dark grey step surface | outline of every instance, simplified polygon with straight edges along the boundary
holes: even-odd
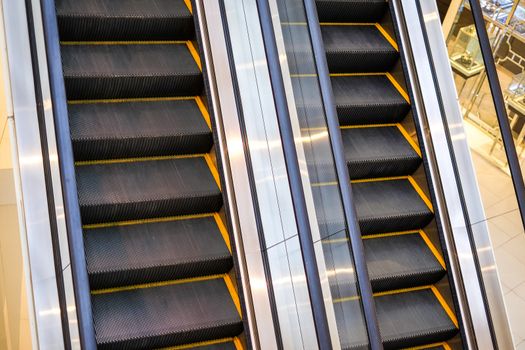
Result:
[[[151,282],[180,279],[198,276],[220,274],[227,273],[233,266],[232,258],[215,220],[212,216],[192,219],[184,219],[162,222],[116,226],[85,230],[84,237],[88,271],[92,289],[108,288],[125,285],[150,283]]]
[[[143,288],[93,295],[92,300],[95,328],[98,346],[102,349],[158,348],[168,346],[237,336],[242,330],[242,322],[228,289],[222,278],[208,280],[166,285],[157,287]]]
[[[388,7],[387,1],[383,0],[316,0],[318,15],[320,22],[379,22],[385,13],[385,12]]]
[[[212,133],[194,99],[189,100],[129,102],[121,103],[100,103],[78,104],[68,105],[71,134],[76,161],[159,156],[185,154],[208,153],[213,145]]]
[[[321,25],[321,30],[329,69],[331,73],[385,72],[390,70],[398,58],[398,53],[394,48],[381,33],[375,25],[341,25]]]
[[[367,127],[345,128],[341,129],[346,160],[349,168],[350,176],[353,179],[396,176],[412,174],[418,167],[423,162],[414,149],[396,126],[386,126],[382,127]]]
[[[162,160],[153,160],[107,164],[82,165],[76,167],[79,198],[83,223],[88,224],[192,214],[215,212],[219,211],[222,205],[222,196],[206,162],[203,157]]]
[[[62,45],[61,49],[64,74],[68,100],[84,99],[103,99],[190,96],[200,95],[203,87],[202,75],[186,44],[145,44],[74,44]]]
[[[340,125],[370,124],[385,123],[393,123],[401,121],[406,115],[410,108],[409,104],[396,89],[387,77],[382,75],[335,76],[331,79]]]
[[[188,8],[183,0],[122,0],[118,1],[110,0],[57,0],[56,5],[60,36],[61,40],[87,41],[98,40],[179,40],[191,39],[194,35],[193,18]]]
[[[458,330],[430,289],[413,291],[374,297],[381,335],[385,349],[396,349],[434,343],[447,340],[457,334]],[[362,349],[364,341],[363,336],[364,330],[359,325],[359,302],[353,299],[334,304],[339,333],[343,349]]]
[[[437,282],[444,276],[446,272],[419,233],[413,233],[384,237],[370,238],[363,240],[367,265],[372,285],[373,291],[378,292],[388,290],[400,289],[433,284]]]
[[[352,183],[358,218],[361,228],[362,234],[368,234],[414,230],[423,228],[433,219],[433,214],[409,181],[405,179],[378,181]]]

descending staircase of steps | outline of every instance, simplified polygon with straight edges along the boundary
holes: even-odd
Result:
[[[212,129],[204,95],[202,71],[192,13],[187,0],[56,0],[64,78],[67,93],[71,138],[75,156],[78,193],[84,230],[85,252],[90,283],[96,341],[100,349],[147,349],[181,345],[197,349],[240,349],[244,347],[243,325],[230,241],[225,222],[219,174],[215,165]]]

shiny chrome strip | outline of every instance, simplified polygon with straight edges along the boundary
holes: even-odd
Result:
[[[277,348],[277,343],[267,283],[255,213],[254,202],[251,195],[250,182],[246,160],[243,148],[243,140],[232,79],[223,26],[220,15],[221,11],[218,1],[196,0],[196,8],[203,37],[204,57],[208,71],[211,94],[211,103],[215,112],[215,123],[218,133],[222,165],[225,170],[225,182],[229,205],[229,209],[232,214],[233,234],[240,259],[245,261],[239,266],[249,327],[252,346],[256,349],[268,349]]]
[[[397,14],[398,25],[402,28],[406,27],[406,31],[401,30],[401,40],[405,49],[406,60],[413,65],[408,69],[410,81],[413,86],[419,85],[420,92],[416,87],[416,106],[421,124],[425,126],[423,143],[426,149],[432,151],[428,158],[439,206],[442,222],[448,222],[450,226],[443,225],[447,251],[454,253],[450,255],[451,268],[450,272],[456,282],[455,287],[459,299],[460,317],[464,326],[466,344],[469,348],[494,349],[490,323],[499,324],[498,348],[512,348],[512,344],[506,336],[501,334],[509,331],[504,311],[497,273],[494,268],[494,259],[486,225],[479,224],[484,215],[473,166],[465,136],[454,84],[435,2],[429,1],[416,3],[417,0],[395,0],[393,4]],[[483,286],[487,292],[488,306],[482,293]],[[428,48],[422,29],[424,27],[429,43]],[[469,236],[469,230],[475,239],[473,243]],[[490,308],[491,321],[488,317],[487,307]],[[479,278],[478,267],[483,277],[481,282]],[[418,5],[421,6],[422,16],[419,16]],[[431,67],[435,69],[436,83]],[[466,209],[469,218],[463,217]],[[454,167],[460,175],[458,180]],[[451,140],[453,149],[448,148]],[[446,128],[450,133],[449,141]],[[452,158],[452,153],[455,157],[455,163]],[[476,253],[472,252],[475,245]],[[400,19],[405,18],[404,24]],[[413,60],[417,56],[417,63]],[[481,266],[477,266],[477,259]],[[475,223],[469,227],[469,223]]]
[[[38,126],[27,22],[25,5],[23,1],[4,1],[2,5],[3,12],[9,70],[10,87],[6,90],[11,92],[14,127],[11,131],[13,145],[16,146],[14,157],[15,181],[17,185],[17,197],[20,214],[22,247],[25,258],[28,278],[27,289],[30,306],[33,344],[34,348],[49,349],[64,348],[55,270],[52,252],[51,236],[43,167],[43,163]]]

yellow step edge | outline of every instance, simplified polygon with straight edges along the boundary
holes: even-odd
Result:
[[[191,41],[186,41],[186,43],[187,47],[195,61],[200,71],[202,72],[202,65],[200,57],[197,50],[196,49]]]
[[[174,101],[191,100],[195,100],[198,98],[195,96],[183,96],[181,97],[160,97],[138,98],[111,99],[102,99],[80,100],[71,100],[67,101],[68,105],[91,104],[102,104],[119,103],[142,102],[151,102]]]
[[[182,284],[198,282],[207,281],[216,279],[220,279],[224,278],[224,275],[211,275],[209,276],[205,276],[189,278],[167,281],[149,283],[118,287],[95,290],[90,291],[92,295],[96,295],[112,293],[134,290],[152,288],[166,286]]]
[[[320,22],[320,26],[373,26],[377,24],[374,22],[358,22],[360,23],[354,22]]]
[[[396,125],[399,130],[403,136],[404,136],[407,141],[412,147],[419,157],[422,157],[422,154],[418,144],[415,141],[409,134],[405,128],[399,123],[396,124]]]
[[[244,348],[239,338],[237,337],[235,337],[233,341],[234,343],[235,349],[238,350],[243,350]]]
[[[192,3],[191,5],[191,0],[184,0],[184,2],[188,9],[191,15],[192,13],[193,15]]]
[[[408,179],[421,198],[425,203],[431,212],[434,213],[434,211],[432,203],[430,200],[412,176],[408,176]]]
[[[242,319],[242,312],[241,308],[240,301],[237,291],[229,275],[224,273],[223,278],[225,283],[227,287],[233,302],[236,308],[241,319]]]
[[[351,183],[357,183],[376,182],[385,181],[404,180],[402,179],[407,180],[409,176],[394,176],[390,177],[383,177],[373,178],[363,179],[351,180]]]
[[[419,346],[415,347],[406,348],[403,350],[421,350],[433,348],[441,346],[442,348],[446,350],[450,350],[450,346],[447,343],[443,342],[439,342],[441,343],[436,343]]]
[[[396,41],[392,38],[388,32],[378,23],[374,23],[376,27],[385,38],[392,46],[397,52],[399,52],[399,48]]]
[[[133,220],[114,222],[107,223],[93,224],[83,225],[83,229],[86,230],[104,228],[125,226],[129,226],[142,224],[157,223],[177,221],[196,219],[211,217],[215,217],[216,213],[205,213],[203,214],[195,214],[189,215],[175,216],[156,218],[147,219]]]
[[[124,158],[120,159],[97,160],[89,161],[81,161],[75,162],[75,166],[99,165],[104,164],[109,164],[130,163],[139,162],[168,160],[179,159],[197,158],[201,157],[206,158],[207,154],[187,154],[185,155],[159,156],[149,157]]]
[[[65,46],[86,45],[183,45],[187,44],[187,41],[174,41],[172,40],[160,41],[155,41],[61,41],[60,44]]]
[[[227,247],[231,255],[232,252],[231,245],[231,244],[228,232],[219,214],[214,212],[213,216],[216,223],[224,240]]]
[[[411,103],[410,100],[410,99],[407,93],[404,89],[397,81],[388,71],[386,74],[386,76],[390,81],[392,84],[400,94],[406,101],[409,105]]]
[[[442,255],[432,242],[428,236],[423,230],[419,230],[419,233],[421,237],[427,245],[428,247],[434,255],[437,260],[443,268],[445,271],[446,269],[446,265]]]
[[[200,342],[188,344],[169,347],[161,348],[157,350],[184,350],[189,349],[206,346],[221,344],[229,342],[234,342],[234,338],[224,338],[220,339],[212,340]]]
[[[375,297],[379,297],[389,295],[393,295],[398,294],[424,290],[433,288],[429,285],[425,285],[427,286],[422,286],[407,288],[392,290],[382,292],[374,293],[373,296]]]
[[[412,234],[418,234],[418,230],[409,230],[405,231],[391,232],[387,233],[375,234],[363,235],[362,238],[363,240],[381,238],[391,237]]]
[[[222,192],[221,186],[220,177],[217,169],[209,154],[204,154],[204,158],[216,183],[220,191],[221,190]]]
[[[199,96],[198,96],[194,98],[202,115],[206,123],[210,129],[211,130],[212,130],[211,121],[210,115],[201,97]]]
[[[382,72],[355,72],[353,73],[333,73],[329,74],[331,78],[332,77],[342,77],[361,76],[377,76],[386,75],[390,73]]]
[[[382,124],[360,124],[352,125],[340,126],[340,129],[356,129],[365,128],[384,127],[393,127],[399,125],[395,123],[384,123]]]
[[[446,302],[442,295],[441,294],[437,289],[435,286],[431,286],[431,289],[435,296],[438,300],[445,311],[457,329],[458,327],[459,329],[459,324],[457,319],[454,313]]]

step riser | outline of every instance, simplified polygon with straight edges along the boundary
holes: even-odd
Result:
[[[168,40],[191,40],[194,36],[194,26],[192,17],[180,18],[154,18],[150,19],[127,17],[98,17],[84,16],[80,17],[70,16],[59,16],[58,19],[60,38],[64,41],[145,41],[149,40],[153,41]]]
[[[316,1],[319,20],[321,22],[349,22],[353,23],[362,22],[379,22],[385,13],[387,6],[387,2],[354,1],[342,2]]]
[[[67,93],[67,99],[72,100],[108,99],[131,98],[173,97],[190,96],[197,96],[201,94],[203,89],[203,81],[201,73],[192,75],[178,76],[165,76],[125,77],[65,77],[65,82]]]
[[[371,278],[371,282],[372,288],[374,293],[392,290],[402,289],[422,286],[427,285],[431,285],[436,283],[444,277],[446,273],[444,270],[441,270],[422,274],[414,275],[399,276],[394,278],[384,279],[379,280]]]
[[[93,273],[89,272],[89,257],[88,260],[88,270],[91,290],[133,285],[163,281],[176,280],[203,276],[224,274],[230,271],[233,266],[233,261],[230,255],[224,257],[206,261],[194,261],[172,266],[164,266],[147,268],[128,271],[120,271],[100,273]]]
[[[398,105],[389,105],[367,106],[337,106],[338,119],[341,126],[358,125],[385,124],[388,123],[397,123],[403,120],[411,108],[408,104],[400,104]]]
[[[208,153],[211,149],[213,142],[211,132],[203,135],[181,136],[149,137],[129,139],[113,140],[73,140],[73,147],[76,161],[101,160],[127,158],[149,157]]]
[[[165,200],[151,201],[140,203],[129,203],[109,204],[93,206],[81,206],[82,221],[84,225],[111,222],[146,219],[150,218],[176,216],[205,213],[214,212],[218,212],[222,206],[222,197],[220,193],[219,194],[206,196],[198,196],[191,198],[182,198]]]
[[[390,71],[398,59],[398,54],[391,52],[367,52],[355,53],[343,52],[339,53],[331,52],[327,52],[326,56],[330,73],[358,73],[379,72]]]
[[[416,158],[414,159],[386,160],[382,161],[353,161],[347,163],[351,179],[375,178],[378,177],[391,177],[407,175],[414,173],[421,163],[421,158]]]
[[[417,230],[424,227],[429,224],[433,217],[433,213],[422,213],[420,214],[409,214],[392,218],[359,219],[360,228],[363,235],[376,234],[392,232],[396,232],[413,230]]]
[[[385,350],[393,349],[391,350],[397,349],[417,346],[421,345],[437,343],[446,341],[452,338],[458,334],[458,329],[454,330],[444,330],[431,335],[425,335],[417,337],[410,338],[405,340],[401,339],[399,340],[383,341],[384,348]]]

